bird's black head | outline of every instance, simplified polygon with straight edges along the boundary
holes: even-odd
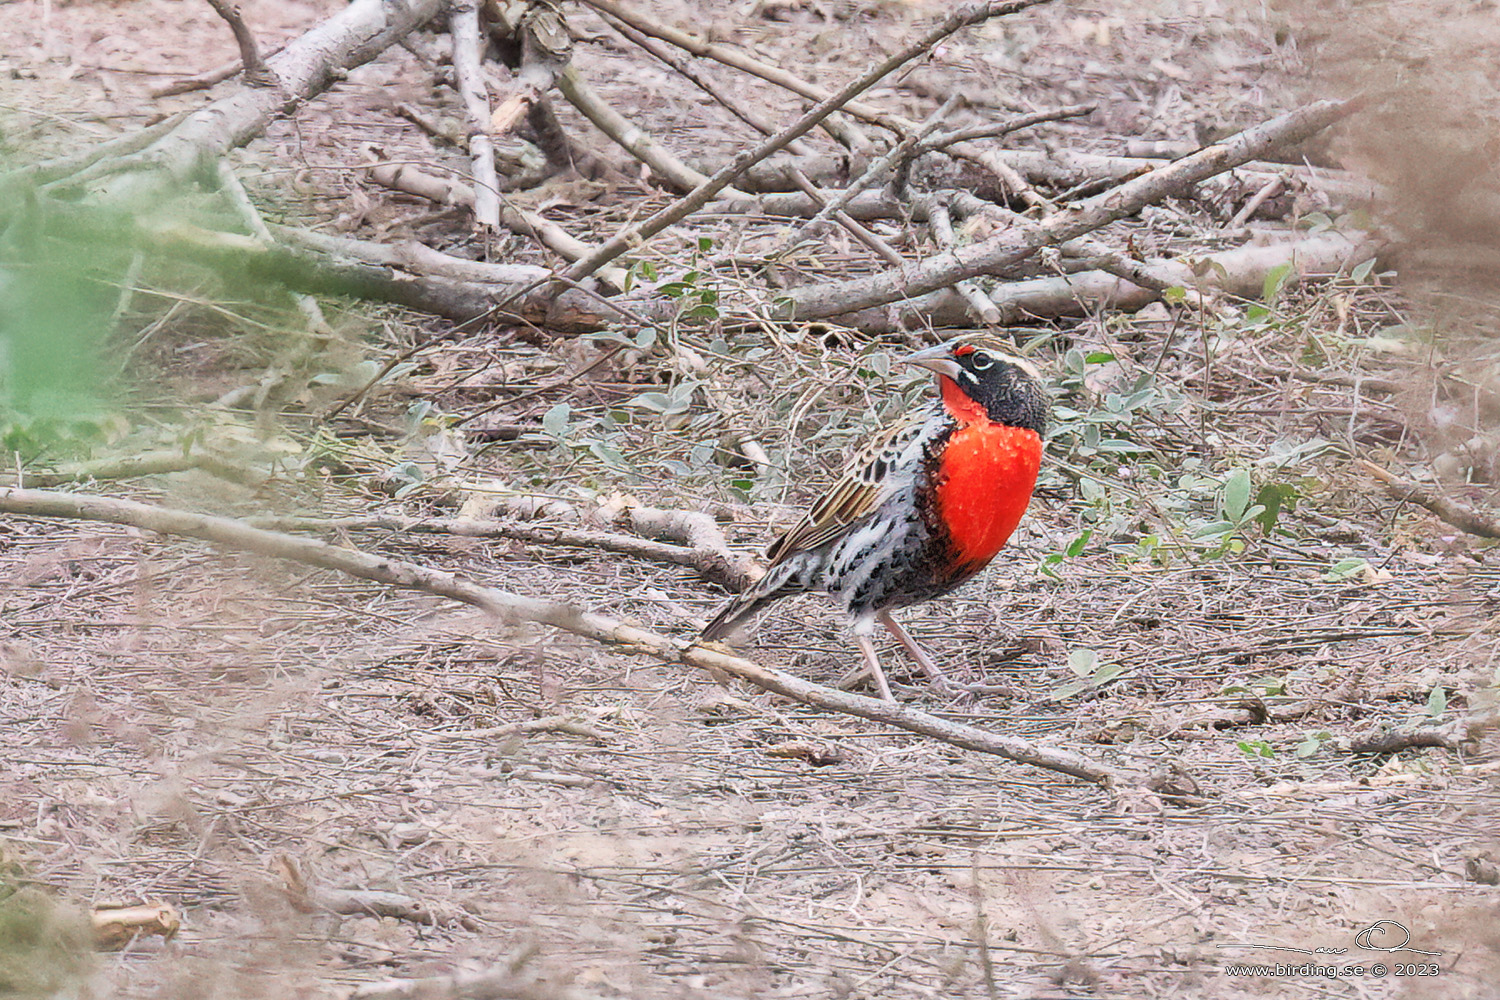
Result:
[[[1050,408],[1050,400],[1039,371],[1028,362],[1004,352],[997,343],[982,338],[961,338],[906,357],[905,361],[929,369],[950,382],[961,396],[983,408],[991,421],[1044,433]],[[951,390],[944,385],[945,400]]]

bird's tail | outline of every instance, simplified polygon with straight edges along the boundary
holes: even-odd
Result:
[[[768,604],[782,597],[809,589],[806,560],[794,560],[773,566],[762,578],[731,599],[705,628],[699,637],[704,641],[719,640],[756,615]]]
[[[700,639],[704,641],[712,641],[721,639],[755,616],[775,598],[752,590],[731,600],[702,631]]]

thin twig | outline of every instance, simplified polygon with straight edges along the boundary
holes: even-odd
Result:
[[[262,58],[253,34],[244,21],[238,6],[225,0],[208,0],[209,4],[229,25],[241,54],[240,63],[243,68],[243,77],[247,85],[261,87],[279,86],[279,79]]]
[[[1043,123],[1064,120],[1089,114],[1098,108],[1098,104],[1077,104],[1049,110],[1018,115],[1001,122],[969,127],[935,135],[918,142],[912,152],[913,156],[944,149],[957,143],[982,139],[1002,137],[1016,131]]]
[[[228,160],[220,159],[217,170],[220,187],[229,198],[241,220],[254,236],[268,243],[274,243],[275,239]],[[316,300],[310,295],[292,293],[295,303],[308,322],[310,330],[319,335],[329,335],[332,329]]]
[[[569,279],[579,280],[698,210],[753,165],[764,160],[810,130],[858,94],[864,92],[891,72],[964,27],[1020,11],[1048,0],[992,0],[986,3],[964,5],[927,33],[807,112],[793,125],[740,155],[691,192],[644,221],[615,235],[567,272]]]
[[[905,262],[904,257],[876,234],[841,210],[831,212],[832,219],[862,243],[891,265],[898,266]],[[792,179],[802,191],[818,208],[816,215],[823,215],[828,212],[831,202],[823,197],[823,193],[798,169],[792,168]],[[794,245],[806,237],[798,235],[787,239],[788,245]]]
[[[640,31],[630,24],[604,12],[603,19],[625,38],[670,67],[731,113],[764,135],[773,136],[777,130],[774,123],[759,112],[730,94],[727,88],[712,80],[685,59],[681,58],[668,46]],[[804,144],[795,141],[787,146],[787,152],[796,155],[804,155],[810,151]]]
[[[957,238],[952,227],[949,209],[945,200],[940,194],[925,196],[928,227],[937,245],[944,250],[951,250],[957,246]],[[977,320],[989,326],[1000,326],[1002,319],[999,307],[976,285],[968,279],[956,283],[954,288],[969,306]]]

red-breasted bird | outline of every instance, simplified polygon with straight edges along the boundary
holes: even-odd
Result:
[[[734,599],[703,629],[702,640],[720,640],[778,598],[809,591],[825,591],[845,605],[858,644],[883,698],[894,700],[869,635],[877,621],[889,630],[930,678],[943,681],[937,664],[890,615],[892,611],[948,594],[980,572],[1005,545],[1029,504],[1038,474],[1050,401],[1040,376],[1031,364],[1002,352],[997,342],[971,336],[923,350],[901,360],[934,371],[940,396],[875,439],[799,522],[768,547],[766,575]]]

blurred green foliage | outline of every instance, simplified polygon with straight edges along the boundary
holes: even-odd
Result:
[[[96,232],[72,233],[65,239],[57,237],[36,213],[22,211],[10,215],[0,233],[0,449],[29,459],[44,453],[78,454],[103,436],[109,421],[105,393],[106,375],[110,369],[103,354],[120,294],[119,284],[129,265],[129,253],[117,247],[109,225],[102,223]]]

